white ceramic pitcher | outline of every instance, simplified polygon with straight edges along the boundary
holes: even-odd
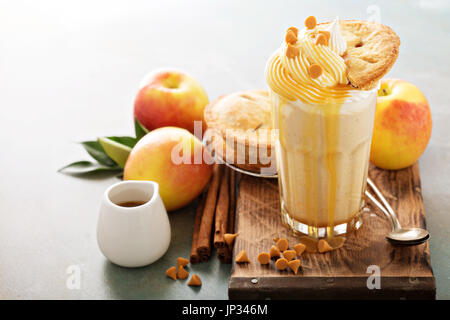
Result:
[[[152,263],[160,258],[168,249],[171,237],[170,225],[167,213],[159,194],[159,187],[156,182],[148,181],[123,181],[110,186],[105,192],[101,203],[97,228],[97,239],[100,250],[109,261],[124,267],[141,267]],[[131,207],[119,206],[125,202],[143,202],[142,205]]]

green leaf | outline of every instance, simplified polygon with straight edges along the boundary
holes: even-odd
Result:
[[[134,147],[137,142],[137,140],[135,137],[123,136],[110,136],[106,138],[114,141],[129,147],[132,148]]]
[[[89,154],[90,155],[101,164],[107,166],[114,166],[115,162],[108,156],[103,148],[98,141],[85,141],[81,142],[82,145]]]
[[[135,132],[137,141],[138,141],[149,132],[137,119],[136,117],[135,120]]]
[[[111,166],[105,166],[98,163],[87,161],[77,161],[65,166],[58,170],[58,172],[73,175],[90,175],[101,172],[108,172],[116,174],[123,170],[117,165]]]
[[[130,153],[132,149],[132,147],[121,143],[107,137],[98,137],[98,141],[103,148],[107,155],[112,159],[122,168],[124,167]]]

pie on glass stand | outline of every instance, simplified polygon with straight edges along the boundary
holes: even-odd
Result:
[[[260,173],[262,168],[276,168],[273,158],[275,154],[274,148],[276,138],[272,129],[271,106],[267,91],[259,90],[247,90],[224,95],[220,97],[211,103],[205,108],[204,115],[205,120],[212,136],[211,146],[218,156],[227,162],[244,170]]]

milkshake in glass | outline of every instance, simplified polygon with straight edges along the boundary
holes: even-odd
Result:
[[[363,208],[377,93],[377,84],[368,90],[361,90],[352,86],[347,78],[348,68],[344,59],[347,49],[347,44],[341,34],[339,22],[328,23],[323,29],[316,25],[315,17],[309,17],[305,22],[306,28],[300,31],[294,27],[288,28],[284,43],[270,58],[266,67],[266,78],[271,96],[273,125],[279,132],[276,147],[282,221],[296,233],[306,235],[316,239],[345,234],[361,225],[359,215]]]

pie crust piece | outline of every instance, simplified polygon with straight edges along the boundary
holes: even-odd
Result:
[[[339,20],[341,33],[347,44],[347,50],[343,57],[348,67],[348,73],[347,77],[352,85],[357,88],[363,90],[369,90],[375,88],[380,80],[391,68],[397,59],[399,52],[400,40],[396,33],[388,26],[372,21],[350,20]],[[327,29],[331,22],[328,22],[317,25],[319,30]]]

